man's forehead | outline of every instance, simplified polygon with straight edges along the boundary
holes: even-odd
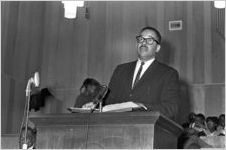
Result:
[[[147,30],[149,29],[142,31],[141,34],[143,36],[152,37],[156,37],[156,33],[152,30]]]

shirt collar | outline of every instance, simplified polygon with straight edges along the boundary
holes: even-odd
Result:
[[[154,58],[151,59],[144,62],[145,64],[144,65],[150,66],[148,65],[152,64],[152,62],[156,59]],[[138,58],[137,63],[140,64],[141,64],[142,61]]]

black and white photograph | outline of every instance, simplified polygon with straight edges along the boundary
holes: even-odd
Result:
[[[69,0],[61,1],[7,1],[1,0],[1,136],[1,149],[182,149],[225,148],[225,0],[209,1],[88,1]]]

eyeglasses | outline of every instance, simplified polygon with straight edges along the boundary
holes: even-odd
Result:
[[[138,43],[143,43],[145,41],[148,45],[152,45],[154,41],[158,44],[160,43],[152,37],[148,38],[145,38],[141,36],[136,36],[136,39]]]

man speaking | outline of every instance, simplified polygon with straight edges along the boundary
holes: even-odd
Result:
[[[120,103],[128,101],[131,101],[143,104],[147,107],[149,111],[158,111],[170,118],[174,120],[176,116],[178,108],[177,104],[179,99],[179,79],[178,72],[174,69],[166,65],[159,62],[155,59],[156,54],[160,51],[161,45],[161,36],[158,30],[154,28],[150,27],[146,27],[141,30],[139,35],[136,38],[137,43],[136,44],[137,48],[138,60],[131,62],[119,65],[115,69],[110,81],[109,86],[110,91],[108,96],[105,102],[105,105],[109,104]]]

